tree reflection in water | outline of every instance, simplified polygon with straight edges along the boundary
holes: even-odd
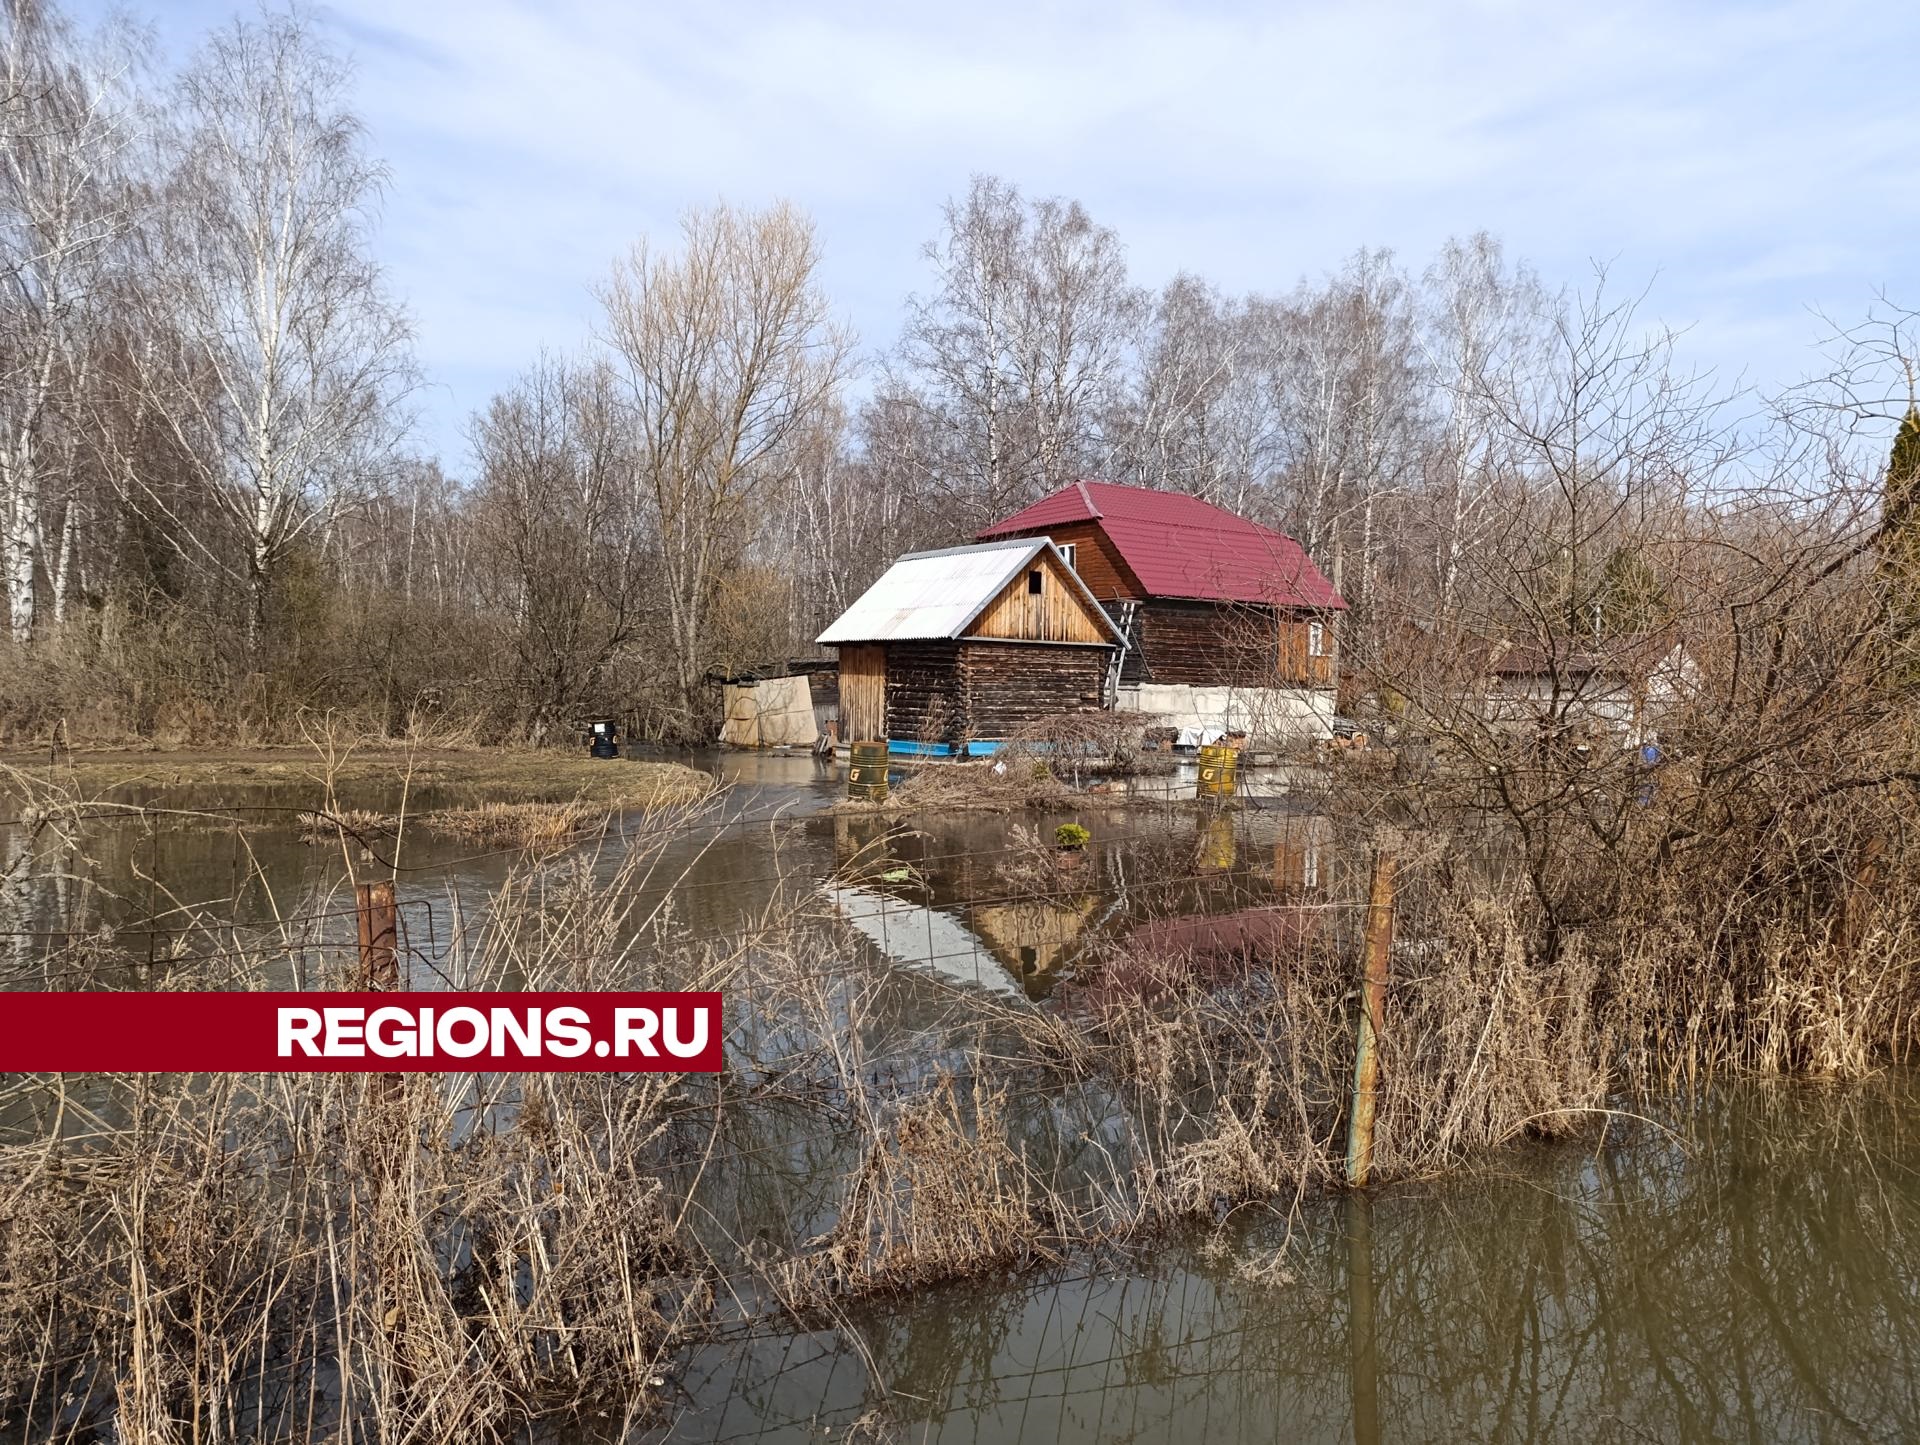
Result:
[[[801,1440],[879,1419],[899,1438],[979,1442],[1377,1440],[1892,1440],[1920,1435],[1920,1175],[1920,1142],[1909,1123],[1920,1080],[1897,1074],[1849,1087],[1739,1085],[1716,1090],[1654,1126],[1618,1126],[1594,1147],[1556,1146],[1504,1161],[1503,1173],[1310,1205],[1291,1227],[1270,1217],[1229,1223],[1222,1248],[1189,1238],[1142,1260],[1078,1261],[1057,1275],[928,1290],[855,1318],[863,1349],[836,1332],[766,1334],[701,1350],[689,1361],[673,1439]],[[1286,1272],[1265,1266],[1284,1243]]]

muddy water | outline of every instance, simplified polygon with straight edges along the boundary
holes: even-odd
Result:
[[[1329,1440],[1888,1440],[1920,1437],[1920,1135],[1911,1126],[1920,1082],[1895,1074],[1854,1087],[1731,1088],[1674,1106],[1654,1123],[1623,1120],[1602,1139],[1502,1158],[1494,1175],[1305,1206],[1289,1220],[1255,1210],[1146,1254],[1070,1260],[1055,1271],[932,1290],[860,1310],[842,1329],[802,1330],[760,1320],[673,1363],[666,1440],[840,1439],[861,1422],[888,1438],[976,1442]],[[666,844],[642,888],[674,937],[725,936],[806,893],[838,922],[820,966],[905,979],[892,1025],[905,1038],[952,1009],[957,985],[1037,1008],[1092,949],[1142,928],[1302,909],[1354,894],[1354,879],[1316,820],[1276,796],[1224,818],[1095,800],[1051,818],[958,815],[899,823],[828,812],[845,788],[841,768],[804,757],[737,755],[706,760],[733,788],[713,819]],[[308,917],[318,956],[351,945],[340,850],[301,842],[287,811],[312,802],[293,788],[254,788],[164,801],[181,815],[92,821],[74,844],[37,853],[0,891],[0,984],[36,986],[33,965],[52,943],[86,936],[120,958],[124,984],[218,980],[214,962],[178,952],[189,910],[218,910],[253,928]],[[747,1142],[760,1170],[709,1182],[703,1202],[736,1239],[781,1226],[805,1235],[829,1225],[848,1162],[830,1141],[781,1147],[781,1121],[760,1119]],[[454,930],[480,914],[515,864],[513,854],[416,834],[402,853],[399,891],[416,985],[429,987]],[[1094,834],[1082,858],[1046,861],[1044,901],[1007,867],[1062,820]],[[586,858],[610,876],[626,846],[652,846],[644,820],[626,819]],[[413,801],[424,808],[479,800],[452,793]],[[19,830],[0,829],[6,859],[21,855]],[[390,809],[377,794],[348,804]]]
[[[633,915],[677,939],[723,938],[802,904],[817,903],[824,879],[843,883],[823,903],[896,964],[1038,999],[1089,945],[1162,914],[1221,913],[1276,900],[1276,860],[1298,888],[1322,890],[1316,824],[1283,796],[1260,798],[1233,815],[1199,816],[1183,803],[1095,796],[1080,806],[1023,818],[977,813],[889,818],[830,812],[845,795],[845,764],[799,755],[725,753],[690,759],[716,774],[726,790],[701,819],[663,841],[643,814],[618,815],[607,837],[569,851],[561,861],[610,879],[634,849],[653,859],[635,888]],[[440,987],[455,936],[484,918],[491,896],[526,860],[516,849],[454,839],[419,828],[350,852],[300,833],[298,813],[319,803],[317,785],[250,783],[116,794],[131,811],[98,813],[70,840],[46,833],[29,852],[22,829],[0,825],[0,986],[39,986],[44,956],[64,945],[93,943],[90,977],[120,987],[156,986],[168,980],[216,987],[220,958],[195,920],[235,924],[220,940],[234,952],[267,939],[288,953],[276,983],[309,984],[353,951],[352,876],[395,876],[412,987]],[[1058,872],[1009,878],[1004,867],[1010,848],[1043,851],[1062,822],[1080,823],[1093,837],[1084,854],[1059,860]],[[412,813],[485,801],[474,791],[440,787],[406,799]],[[392,813],[403,800],[389,789],[346,790],[341,807]],[[1192,778],[1153,779],[1154,792],[1191,796]],[[1061,895],[1043,904],[1014,897],[1037,889]]]
[[[1656,1127],[1620,1125],[1610,1139],[1507,1158],[1498,1175],[1312,1205],[1291,1222],[1256,1212],[1138,1259],[1079,1261],[1052,1274],[926,1291],[856,1316],[847,1330],[781,1331],[698,1351],[675,1376],[677,1417],[662,1439],[784,1442],[841,1437],[860,1420],[891,1427],[885,1438],[1009,1445],[1019,1442],[1519,1441],[1906,1440],[1920,1433],[1920,1132],[1913,1127],[1916,1079],[1898,1075],[1847,1088],[1743,1086],[1673,1108]]]

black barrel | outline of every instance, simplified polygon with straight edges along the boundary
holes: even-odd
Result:
[[[619,757],[620,745],[618,724],[610,720],[596,720],[589,725],[587,735],[591,757],[602,759]]]

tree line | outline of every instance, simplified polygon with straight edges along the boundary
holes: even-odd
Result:
[[[1194,493],[1295,534],[1355,606],[1342,643],[1351,659],[1388,656],[1407,635],[1568,637],[1648,631],[1705,604],[1709,556],[1869,543],[1887,519],[1882,421],[1905,411],[1912,317],[1883,305],[1863,328],[1836,331],[1820,380],[1765,399],[1684,370],[1676,344],[1598,271],[1573,288],[1551,285],[1485,233],[1451,241],[1421,268],[1360,248],[1328,275],[1270,293],[1234,295],[1190,272],[1151,288],[1131,276],[1122,239],[1078,204],[979,175],[938,216],[896,337],[862,346],[824,292],[819,234],[795,206],[697,208],[672,236],[640,238],[596,283],[593,331],[571,350],[538,356],[470,421],[467,455],[433,459],[417,447],[411,323],[372,255],[385,174],[350,103],[351,72],[306,17],[272,11],[216,29],[177,74],[155,74],[146,36],[123,21],[83,28],[42,0],[4,0],[0,92],[0,548],[7,612],[0,703],[8,733],[244,740],[289,736],[316,709],[349,712],[367,731],[541,740],[594,713],[628,714],[665,739],[707,737],[718,721],[710,679],[791,657],[902,550],[954,543],[1057,486],[1090,475]]]

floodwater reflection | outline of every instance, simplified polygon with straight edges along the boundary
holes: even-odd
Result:
[[[1262,1217],[1155,1252],[1146,1262],[1083,1262],[1061,1275],[934,1289],[854,1318],[875,1372],[839,1334],[772,1331],[750,1343],[698,1350],[683,1373],[680,1414],[663,1439],[803,1441],[868,1418],[908,1439],[976,1442],[1550,1440],[1898,1440],[1920,1435],[1919,1140],[1910,1124],[1917,1081],[1906,1073],[1848,1087],[1743,1085],[1704,1096],[1654,1128],[1637,1126],[1596,1148],[1542,1147],[1499,1175],[1316,1204],[1292,1225]]]

